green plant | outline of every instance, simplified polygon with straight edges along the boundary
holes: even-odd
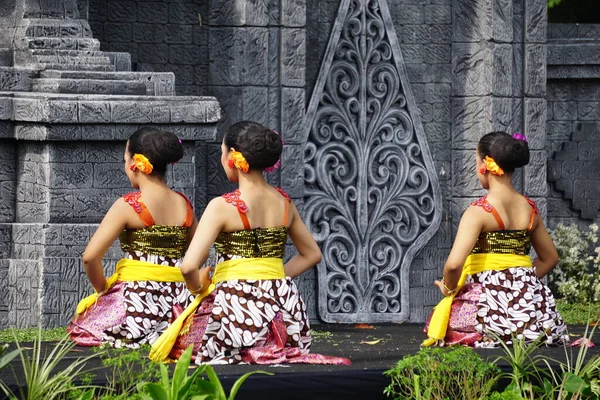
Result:
[[[558,224],[551,234],[559,255],[560,262],[548,275],[549,284],[558,296],[571,303],[586,303],[600,301],[600,246],[598,246],[598,225],[592,224],[585,230],[581,230],[575,225],[568,225]]]
[[[21,350],[22,349],[16,349],[8,353],[3,355],[3,354],[6,350],[8,348],[8,344],[3,344],[5,345],[0,346],[0,369],[4,368],[6,366],[15,358],[20,354]]]
[[[424,348],[414,355],[406,356],[391,369],[383,373],[391,379],[391,384],[386,387],[384,392],[387,396],[396,399],[478,399],[485,398],[495,384],[500,374],[499,368],[495,364],[484,362],[473,349],[461,346],[446,348]]]
[[[589,303],[585,304],[581,303],[570,303],[559,298],[556,302],[556,307],[564,322],[568,325],[573,325],[575,324],[579,325],[586,324],[590,321],[600,321],[600,303]]]
[[[224,390],[213,368],[209,365],[202,365],[197,368],[190,377],[186,374],[191,361],[193,350],[193,345],[187,348],[178,361],[174,371],[172,381],[169,377],[168,370],[164,364],[160,364],[161,374],[161,379],[159,383],[149,382],[143,382],[137,385],[138,390],[143,400],[233,400],[242,384],[250,375],[258,373],[272,375],[271,373],[260,371],[254,371],[245,374],[236,381],[232,387],[230,395],[226,397]],[[206,373],[208,380],[202,379],[201,374]]]
[[[25,342],[31,342],[37,339],[41,335],[41,341],[58,341],[66,336],[66,331],[64,327],[60,328],[42,329],[40,334],[40,328],[34,328],[18,329],[12,328],[0,330],[0,343],[4,343],[13,342],[15,339],[22,343]]]
[[[100,396],[101,400],[110,400],[129,399],[135,391],[138,382],[158,380],[161,377],[159,365],[149,360],[148,355],[150,347],[145,345],[138,349],[105,347],[93,350],[102,353],[102,365],[107,368],[109,372],[106,375],[107,386]]]
[[[69,365],[59,365],[74,346],[68,337],[64,337],[54,345],[48,354],[42,352],[42,331],[40,327],[38,336],[33,342],[33,346],[30,353],[23,348],[15,336],[15,341],[22,366],[22,375],[24,386],[19,380],[20,376],[14,375],[20,388],[20,399],[25,400],[50,400],[63,398],[68,392],[74,388],[73,381],[83,374],[83,370],[88,360],[96,356],[93,355],[73,360]],[[0,382],[0,387],[11,399],[16,397],[4,383]]]

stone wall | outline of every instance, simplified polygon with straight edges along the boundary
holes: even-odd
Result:
[[[468,203],[482,194],[474,174],[474,149],[478,138],[493,129],[527,133],[532,151],[532,164],[515,175],[515,183],[546,212],[546,51],[546,1],[485,0],[474,5],[469,0],[386,0],[404,61],[404,65],[434,163],[434,170],[442,190],[443,220],[438,232],[414,259],[410,271],[410,321],[422,322],[439,298],[439,292],[431,284],[440,274],[461,214]],[[95,36],[100,34],[107,49],[128,46],[138,67],[185,74],[186,85],[177,85],[177,90],[201,90],[220,99],[223,110],[223,125],[244,118],[257,120],[282,131],[286,144],[282,170],[269,179],[290,192],[299,208],[303,209],[303,155],[300,137],[305,109],[312,94],[340,4],[339,0],[300,0],[253,2],[226,0],[171,2],[124,1],[128,12],[109,13],[109,2],[90,0],[90,18]],[[145,46],[134,37],[136,31],[166,32],[173,29],[188,32],[192,29],[192,41],[187,37],[191,58],[171,57],[183,43],[167,43],[168,35],[144,35]],[[215,196],[231,188],[224,180],[216,156],[208,161],[208,196]],[[311,270],[299,280],[312,318],[318,318],[317,308],[315,270]],[[202,27],[188,15],[179,17],[170,11],[182,2],[201,15]],[[217,152],[219,138],[207,147],[209,155]],[[197,62],[194,79],[190,76],[189,62]],[[156,10],[149,19],[144,10]]]
[[[547,140],[546,146],[548,159],[548,223],[551,228],[559,223],[585,226],[593,222],[600,223],[600,176],[597,172],[600,161],[600,25],[552,24],[548,30],[548,109]]]

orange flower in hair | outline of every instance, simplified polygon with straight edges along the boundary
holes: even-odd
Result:
[[[248,172],[249,170],[249,165],[244,157],[241,152],[235,150],[231,152],[231,157],[229,161],[229,165],[232,169],[234,167],[244,172]]]
[[[499,166],[497,164],[494,159],[488,156],[487,155],[484,159],[485,166],[487,170],[491,173],[495,175],[500,176],[504,175],[504,173],[503,169]]]
[[[135,161],[134,168],[145,174],[151,174],[153,170],[153,166],[148,159],[148,158],[141,154],[136,153],[135,155],[134,153],[133,160]]]

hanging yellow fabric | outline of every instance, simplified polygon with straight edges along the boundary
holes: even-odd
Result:
[[[435,308],[428,327],[428,338],[421,345],[426,347],[434,345],[442,341],[445,337],[449,321],[452,303],[455,297],[464,285],[468,276],[484,271],[495,270],[499,271],[515,267],[532,267],[531,257],[524,255],[483,253],[469,255],[464,265],[457,285],[457,289],[453,294],[442,299]]]
[[[146,281],[169,282],[183,282],[183,277],[179,268],[168,266],[163,266],[152,263],[137,260],[125,259],[121,259],[117,264],[115,273],[108,278],[105,291],[110,289],[119,281]],[[76,314],[79,315],[83,313],[90,307],[95,304],[99,296],[98,292],[86,297],[79,302],[76,309]]]
[[[281,279],[285,278],[285,274],[282,259],[278,258],[240,258],[219,263],[216,267],[210,285],[197,296],[194,300],[160,337],[152,344],[152,348],[149,356],[153,361],[159,362],[164,361],[168,357],[171,350],[177,339],[185,321],[190,315],[194,313],[199,306],[202,300],[215,289],[217,283],[230,280],[258,280]]]

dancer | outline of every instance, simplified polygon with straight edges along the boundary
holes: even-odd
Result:
[[[206,208],[181,267],[188,289],[197,296],[194,302],[153,345],[150,357],[154,360],[177,359],[188,346],[193,345],[195,362],[217,364],[251,363],[264,364],[289,363],[350,364],[348,359],[310,354],[311,336],[305,305],[292,278],[302,274],[321,260],[320,249],[302,221],[296,208],[286,193],[269,185],[263,177],[263,171],[270,170],[279,163],[283,142],[277,133],[257,123],[245,121],[231,126],[224,138],[221,148],[221,163],[229,181],[239,183],[239,189],[212,200]],[[217,264],[211,279],[212,268],[197,269],[206,261],[209,249],[213,243],[217,254]],[[298,253],[284,265],[283,261],[288,234]]]
[[[138,347],[142,344],[152,344],[168,326],[173,315],[173,304],[188,304],[195,298],[187,289],[179,267],[186,249],[198,224],[190,202],[184,195],[170,189],[165,182],[165,173],[168,165],[176,162],[183,157],[183,145],[174,134],[146,127],[136,131],[127,142],[124,154],[125,172],[133,187],[139,191],[129,193],[115,201],[88,244],[83,255],[83,265],[88,278],[96,293],[82,300],[77,307],[76,314],[67,327],[67,331],[74,342],[82,346],[96,346],[107,343],[115,347]],[[118,236],[126,256],[118,262],[115,274],[107,279],[102,268],[102,259]]]
[[[515,337],[529,342],[541,339],[546,345],[568,342],[566,327],[556,309],[554,298],[549,288],[540,281],[558,262],[558,254],[540,216],[535,203],[517,192],[512,183],[512,175],[515,169],[529,163],[529,150],[526,138],[520,134],[511,135],[501,132],[493,132],[482,137],[478,144],[476,154],[476,173],[482,187],[489,191],[487,195],[471,204],[462,216],[454,244],[443,269],[443,279],[434,282],[445,297],[436,307],[425,330],[429,338],[423,342],[423,346],[460,344],[478,347],[495,347],[500,340],[510,344]],[[529,256],[532,245],[538,255],[532,262]]]

